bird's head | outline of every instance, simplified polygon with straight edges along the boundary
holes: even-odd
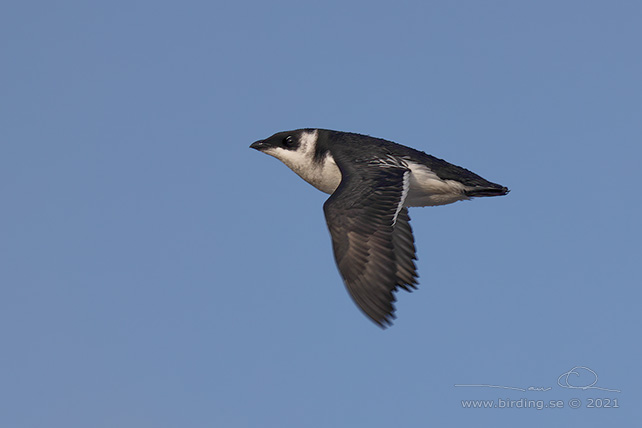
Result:
[[[299,129],[297,130],[280,132],[273,135],[266,139],[257,141],[250,145],[249,147],[257,150],[274,157],[280,160],[293,170],[297,171],[311,163],[314,155],[318,136],[318,130],[314,129]]]

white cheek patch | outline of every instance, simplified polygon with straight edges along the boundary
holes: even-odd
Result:
[[[312,155],[314,152],[318,138],[318,130],[315,130],[311,132],[302,132],[300,139],[300,146],[297,151],[301,151],[306,154]]]
[[[310,132],[303,132],[299,138],[299,147],[295,150],[289,150],[279,147],[274,147],[266,150],[263,152],[280,160],[294,172],[307,182],[323,192],[331,194],[338,186],[341,180],[341,173],[329,153],[321,163],[317,162],[314,158],[318,136],[318,130]]]
[[[299,145],[296,150],[289,150],[279,147],[270,148],[264,152],[280,160],[299,175],[299,171],[310,166],[312,161],[318,137],[318,133],[315,129],[313,132],[303,132],[299,139]]]

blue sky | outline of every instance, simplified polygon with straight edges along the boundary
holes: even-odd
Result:
[[[641,237],[642,75],[640,3],[583,1],[337,2],[155,2],[142,0],[123,2],[4,2],[0,9],[0,193],[2,200],[0,235],[0,424],[4,427],[226,427],[631,426],[639,417],[642,350],[639,337]],[[276,160],[249,149],[249,144],[280,130],[320,127],[375,135],[426,151],[511,188],[510,196],[410,210],[418,249],[419,291],[398,294],[396,325],[383,331],[363,316],[350,299],[335,267],[322,209],[325,197]],[[508,401],[563,401],[564,408],[463,409],[462,400]],[[570,374],[571,386],[598,386],[620,392],[559,387],[557,378],[577,366],[587,367]],[[607,399],[618,408],[586,408],[595,399]],[[569,408],[570,399],[580,399],[580,409]],[[459,387],[455,384],[480,384],[500,387]],[[549,388],[545,391],[507,389]]]

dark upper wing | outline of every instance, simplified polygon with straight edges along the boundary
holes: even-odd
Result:
[[[402,206],[408,190],[409,170],[401,163],[393,159],[371,162],[342,162],[340,157],[334,157],[342,173],[342,183],[323,206],[331,236],[336,262],[347,288],[355,302],[374,322],[385,328],[394,319],[393,292],[399,285],[408,291],[408,286],[414,287],[416,275],[414,262],[415,250],[407,209]]]

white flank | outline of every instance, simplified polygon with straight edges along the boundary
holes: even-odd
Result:
[[[436,174],[424,165],[407,160],[406,161],[411,171],[410,178],[410,188],[405,203],[406,206],[432,206],[449,204],[461,200],[470,199],[464,194],[465,186],[457,181],[440,179]]]

